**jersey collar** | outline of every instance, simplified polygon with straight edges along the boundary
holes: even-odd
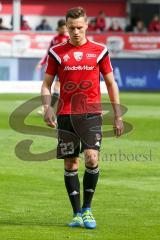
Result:
[[[83,44],[79,46],[77,46],[73,45],[70,41],[70,39],[68,39],[68,43],[73,47],[78,48],[82,47],[88,44],[89,41],[86,37],[86,42]]]

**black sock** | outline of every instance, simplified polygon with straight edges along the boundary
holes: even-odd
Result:
[[[56,103],[57,102],[59,97],[59,93],[55,92],[54,92],[52,96],[51,103],[52,108]]]
[[[96,188],[97,180],[98,182],[99,173],[99,169],[97,165],[96,167],[92,168],[86,167],[85,174],[84,172],[83,185],[83,204],[82,208],[90,208],[91,206],[91,202]]]
[[[81,212],[80,197],[80,184],[78,176],[78,171],[76,170],[65,170],[64,174],[65,184],[69,197],[73,210],[74,213],[79,213]]]

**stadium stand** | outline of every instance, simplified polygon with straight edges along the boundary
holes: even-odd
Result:
[[[89,19],[96,17],[101,10],[106,14],[105,18],[106,22],[106,27],[108,28],[110,24],[110,19],[114,18],[113,17],[118,19],[123,27],[125,24],[126,10],[126,4],[125,0],[114,1],[110,1],[106,4],[107,3],[103,0],[99,1],[93,1],[89,0],[85,1],[86,2],[80,0],[78,1],[70,1],[72,0],[67,1],[67,5],[65,0],[55,2],[55,1],[51,2],[53,1],[46,0],[44,5],[44,1],[40,0],[38,2],[35,0],[31,1],[27,0],[23,0],[22,7],[22,13],[25,17],[25,19],[29,24],[32,29],[35,29],[38,24],[39,26],[39,22],[43,20],[45,18],[50,26],[52,26],[53,30],[56,30],[56,24],[59,19],[63,17],[65,12],[68,8],[76,6],[74,5],[79,5],[87,9],[87,13],[89,17]],[[4,19],[8,27],[10,27],[11,18],[13,10],[12,7],[12,1],[10,0],[3,0],[1,1],[2,5],[2,8],[0,12],[1,15]],[[97,9],[97,5],[98,3],[98,7]]]

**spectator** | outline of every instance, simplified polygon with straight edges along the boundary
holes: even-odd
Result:
[[[155,15],[149,25],[148,30],[148,31],[153,32],[160,32],[160,19],[158,15]]]
[[[117,32],[122,32],[123,31],[119,24],[118,20],[113,20],[111,25],[108,30],[108,31]]]
[[[90,32],[96,31],[96,19],[91,19],[88,25],[88,30],[87,28],[88,32]]]
[[[21,15],[20,18],[20,30],[24,31],[28,30],[32,30],[27,21],[25,20],[24,19],[23,15]],[[11,25],[13,30],[13,15],[11,19]]]
[[[136,25],[136,21],[135,17],[129,18],[128,16],[127,20],[127,24],[128,23],[125,28],[125,32],[133,32],[133,30]]]
[[[134,28],[134,33],[146,33],[147,31],[146,26],[145,28],[144,23],[140,18],[138,21],[137,19],[136,26]]]
[[[28,31],[32,30],[30,26],[29,26],[27,21],[26,20],[23,20],[22,24],[21,22],[21,30],[24,31]]]
[[[46,19],[42,19],[41,23],[36,27],[36,31],[52,31],[52,29],[48,23]]]
[[[3,25],[3,20],[4,19],[0,18],[0,30],[11,30]]]
[[[106,27],[105,13],[102,11],[100,11],[96,20],[96,30],[101,31],[101,32],[105,31]]]
[[[21,30],[24,31],[28,31],[32,30],[27,21],[25,20],[24,19],[23,15],[21,15],[21,20],[20,18],[21,24]]]

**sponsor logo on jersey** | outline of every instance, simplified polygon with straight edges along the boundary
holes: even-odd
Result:
[[[92,53],[87,53],[86,56],[87,59],[96,58],[97,55]]]
[[[64,55],[63,58],[64,62],[67,62],[70,58],[68,54]]]
[[[81,61],[83,56],[83,52],[74,52],[74,57],[76,61]]]
[[[80,71],[84,70],[91,71],[94,69],[94,66],[90,66],[86,65],[82,66],[78,65],[80,66],[65,66],[64,71],[78,71],[76,70]]]

